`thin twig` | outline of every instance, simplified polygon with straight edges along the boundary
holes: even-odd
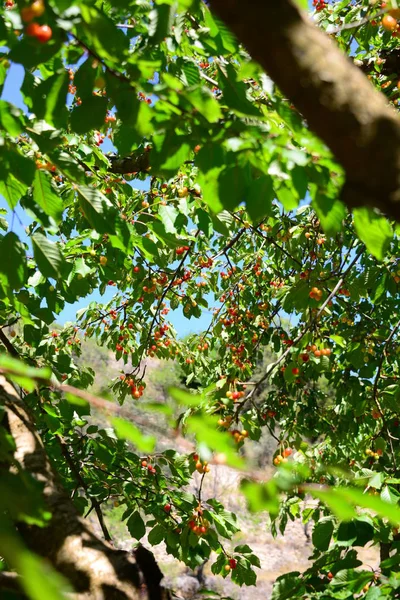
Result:
[[[291,352],[293,347],[300,342],[309,330],[317,323],[319,318],[329,303],[339,290],[341,288],[346,277],[349,272],[356,263],[364,251],[364,246],[362,248],[353,260],[332,291],[328,296],[320,308],[316,315],[297,337],[294,341],[292,345],[288,347],[278,359],[267,367],[267,371],[250,392],[246,398],[246,401],[250,400],[257,390],[260,385],[269,378],[271,374],[285,359]]]
[[[204,472],[201,477],[200,486],[199,485],[198,496],[198,500],[199,504],[201,503],[201,499],[203,483],[206,473]]]
[[[106,526],[100,504],[94,497],[92,497],[88,491],[88,487],[86,483],[82,477],[78,468],[75,464],[73,459],[69,452],[67,445],[63,441],[60,436],[57,435],[56,438],[61,448],[61,451],[73,474],[79,484],[84,490],[87,496],[90,500],[95,511],[97,515],[99,523],[106,541],[111,542],[112,540],[111,536]]]
[[[329,34],[334,34],[339,33],[345,30],[353,29],[358,28],[372,20],[374,20],[389,11],[385,8],[371,15],[368,15],[357,21],[355,21],[339,26],[335,28],[327,27],[325,32]]]

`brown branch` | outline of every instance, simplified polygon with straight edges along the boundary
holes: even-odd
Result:
[[[0,330],[0,341],[5,347],[9,354],[15,357],[19,357],[18,353],[12,344],[2,330],[1,328]]]
[[[127,157],[122,157],[114,156],[108,157],[111,164],[110,168],[110,172],[117,174],[142,173],[148,173],[150,166],[150,161],[149,152],[143,152],[139,154],[135,154]]]
[[[283,92],[307,120],[311,129],[326,143],[345,170],[346,180],[342,192],[342,198],[351,208],[368,205],[380,208],[391,217],[400,221],[400,120],[388,105],[383,95],[374,90],[371,84],[363,74],[338,48],[330,38],[310,21],[305,12],[300,10],[295,0],[247,0],[245,9],[241,0],[210,0],[211,7],[226,23],[246,47],[253,58],[259,62]]]
[[[70,453],[67,445],[62,441],[61,437],[57,435],[56,438],[59,443],[62,453],[71,470],[71,471],[77,482],[82,488],[85,492],[87,496],[90,500],[98,518],[99,523],[105,540],[112,543],[112,539],[105,523],[100,503],[98,502],[96,498],[92,497],[88,491],[88,487],[85,482],[81,475],[79,470],[74,461]]]
[[[288,251],[276,242],[272,236],[267,236],[263,234],[261,230],[259,230],[259,225],[254,226],[250,224],[250,229],[256,234],[260,236],[267,241],[273,245],[294,262],[298,264],[302,268],[302,263],[295,257],[291,255]],[[244,223],[243,219],[242,219],[234,213],[230,213],[235,219],[242,223]]]

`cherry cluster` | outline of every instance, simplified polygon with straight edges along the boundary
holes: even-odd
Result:
[[[313,0],[313,5],[318,12],[322,11],[323,10],[327,7],[327,2],[326,2],[323,0]]]

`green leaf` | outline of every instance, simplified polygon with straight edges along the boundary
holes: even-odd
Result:
[[[51,241],[44,235],[40,233],[36,233],[32,235],[32,241],[35,259],[41,273],[46,277],[57,279],[61,276],[61,271],[64,261],[63,256],[57,244]]]
[[[179,75],[181,81],[187,86],[194,86],[199,84],[201,80],[199,69],[196,63],[190,60],[185,57],[177,58],[176,66],[181,69]]]
[[[86,61],[84,61],[76,72],[74,78],[73,82],[77,89],[77,96],[82,99],[84,98],[91,99],[95,85],[95,81],[98,75],[98,70],[95,68],[93,68],[93,60],[90,56]]]
[[[218,178],[224,168],[221,167],[216,167],[209,170],[205,173],[199,173],[198,177],[198,181],[201,187],[203,199],[215,214],[223,210],[224,207],[219,197],[219,187]]]
[[[37,368],[31,367],[27,365],[21,360],[12,357],[7,354],[0,354],[0,367],[6,370],[10,374],[23,376],[35,380],[50,380],[52,374],[50,368],[46,367],[42,368]]]
[[[9,58],[13,62],[22,64],[27,69],[33,69],[39,65],[48,61],[56,54],[58,53],[64,40],[62,30],[56,30],[58,35],[54,35],[52,40],[47,43],[43,44],[37,41],[36,38],[29,36],[22,36],[13,46],[9,54]]]
[[[148,453],[153,452],[156,440],[153,436],[146,436],[133,424],[119,417],[114,417],[112,420],[112,424],[118,437],[126,440],[130,442],[141,451]]]
[[[336,536],[336,542],[338,545],[348,547],[353,545],[357,538],[357,534],[355,525],[355,521],[345,522],[340,523]]]
[[[131,86],[127,84],[123,84],[114,77],[109,77],[109,81],[107,85],[107,90],[114,101],[118,116],[123,122],[123,124],[118,133],[118,137],[123,140],[122,130],[127,129],[127,134],[131,139],[131,144],[136,140],[141,142],[141,137],[150,136],[153,131],[153,126],[151,122],[153,116],[153,112],[146,102],[139,101],[136,90]],[[124,139],[124,145],[128,147],[128,141]]]
[[[186,422],[188,430],[195,435],[198,443],[203,443],[211,450],[225,455],[228,464],[234,465],[238,469],[242,468],[244,463],[242,459],[238,455],[231,435],[227,432],[218,431],[217,425],[218,418],[203,414],[197,414],[189,417]]]
[[[329,337],[338,345],[343,348],[345,347],[347,343],[345,339],[341,336],[335,334],[331,334]]]
[[[229,166],[221,171],[218,175],[218,197],[224,209],[229,210],[233,210],[245,200],[247,190],[249,183],[249,166],[248,164],[244,166]]]
[[[42,170],[37,170],[35,176],[33,184],[33,200],[44,210],[46,214],[52,217],[57,224],[61,221],[63,209],[63,203],[57,191],[53,186],[51,177]]]
[[[8,152],[4,154],[4,160],[8,163],[8,167],[20,182],[28,186],[32,184],[36,171],[36,166],[33,160],[24,156],[18,152]]]
[[[265,483],[259,483],[248,480],[243,480],[241,484],[241,489],[247,500],[249,508],[252,512],[257,512],[265,510],[268,510],[272,517],[276,517],[279,512],[279,495],[275,481],[271,480]]]
[[[334,196],[331,197],[318,191],[313,198],[312,204],[320,220],[323,229],[327,235],[332,237],[341,230],[346,214],[346,208],[344,204]]]
[[[204,398],[198,394],[193,394],[180,388],[169,388],[168,391],[169,395],[180,404],[186,406],[198,407],[204,402]]]
[[[276,194],[278,199],[282,204],[285,210],[288,211],[292,210],[296,208],[298,204],[298,200],[297,196],[291,188],[286,184],[282,182],[278,189],[277,187]]]
[[[223,98],[224,102],[228,107],[241,116],[250,116],[262,118],[262,114],[256,106],[248,99],[246,94],[247,90],[247,86],[242,82],[237,80],[237,76],[233,66],[230,64],[224,66],[224,71],[219,67],[219,79],[220,87],[223,93]]]
[[[263,175],[256,179],[253,180],[246,194],[246,206],[252,220],[255,224],[266,216],[271,214],[271,209],[272,201],[274,198],[274,192],[272,178],[268,175]]]
[[[79,186],[78,189],[79,197],[79,201],[85,217],[92,227],[99,233],[115,233],[115,222],[118,216],[116,211],[110,201],[98,190],[92,187],[86,186]]]
[[[82,26],[88,41],[89,47],[97,53],[101,57],[114,64],[119,65],[123,59],[129,47],[129,38],[120,30],[116,28],[112,20],[94,6],[89,6],[86,4],[81,4],[80,9],[83,21]]]
[[[332,517],[326,517],[317,522],[314,527],[312,534],[312,541],[315,547],[322,552],[325,552],[329,547],[334,528],[334,523]]]
[[[208,8],[204,7],[204,15],[205,25],[209,30],[209,35],[211,36],[213,44],[207,39],[208,44],[217,50],[217,54],[225,55],[227,54],[236,53],[238,49],[238,43],[230,28],[226,26],[226,24],[210,11]]]
[[[61,73],[57,73],[41,82],[34,90],[32,94],[32,110],[36,115],[38,119],[43,119],[49,124],[59,128],[64,128],[67,124],[69,112],[66,105],[66,100],[68,92],[69,80],[66,69],[62,69]]]
[[[149,14],[150,21],[149,28],[149,33],[150,41],[154,44],[158,44],[171,34],[175,15],[176,7],[175,3],[166,2],[161,4],[156,4],[153,10]]]
[[[211,123],[215,123],[222,118],[222,112],[218,102],[207,88],[201,88],[188,93],[187,98],[189,101],[206,120]]]
[[[191,151],[191,147],[189,143],[185,142],[186,136],[181,136],[171,135],[164,138],[162,146],[158,152],[154,149],[151,154],[151,164],[157,172],[163,173],[167,177],[174,175],[186,160],[190,157]]]
[[[18,136],[24,129],[23,119],[22,115],[22,111],[11,104],[3,100],[0,100],[0,127],[10,135],[13,136]]]
[[[88,132],[94,129],[100,129],[104,123],[107,111],[108,99],[104,97],[94,96],[83,100],[81,105],[75,106],[71,114],[70,121],[72,130],[80,134]]]
[[[271,600],[289,600],[293,598],[301,597],[306,593],[306,589],[303,582],[300,578],[298,572],[291,572],[277,578],[276,582],[274,584],[271,596]]]
[[[177,232],[175,227],[175,223],[179,213],[175,207],[171,205],[165,205],[167,206],[159,205],[158,213],[164,226],[167,233],[176,234]]]
[[[26,255],[25,247],[20,241],[17,235],[13,232],[8,232],[0,241],[0,256],[4,258],[0,262],[0,273],[4,274],[10,287],[14,290],[20,289],[26,282],[28,275]]]
[[[148,537],[148,541],[152,546],[160,544],[163,540],[165,536],[165,532],[164,528],[160,525],[157,525],[149,532]]]
[[[381,216],[369,208],[364,207],[362,208],[357,208],[353,210],[354,220],[354,226],[359,237],[365,244],[369,252],[375,256],[378,260],[382,260],[393,237],[393,230],[391,225],[385,217]]]
[[[365,493],[355,488],[332,488],[328,490],[318,490],[311,486],[307,486],[307,491],[314,497],[318,498],[328,505],[335,514],[342,520],[349,520],[357,516],[354,508],[357,506],[371,510],[377,513],[380,517],[388,519],[394,526],[400,525],[400,507],[388,503],[376,496]]]
[[[4,172],[4,165],[0,169],[0,193],[6,200],[10,208],[13,209],[16,207],[21,198],[27,191],[27,187],[28,186],[17,180],[11,172]]]
[[[139,512],[140,511],[135,511],[127,521],[127,525],[129,532],[133,538],[140,540],[146,533],[146,527],[144,522]]]
[[[350,591],[352,598],[356,594],[360,593],[365,585],[374,579],[374,573],[371,571],[357,571],[354,569],[346,569],[338,572],[329,584],[333,588],[346,588],[346,591]]]
[[[365,515],[355,520],[356,535],[355,546],[364,546],[373,539],[374,535],[374,531],[373,522],[371,518]]]

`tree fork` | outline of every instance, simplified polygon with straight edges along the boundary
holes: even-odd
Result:
[[[14,457],[22,467],[42,483],[44,501],[52,514],[52,518],[48,526],[43,528],[19,523],[18,528],[26,544],[31,550],[49,560],[55,568],[67,578],[77,592],[73,598],[97,600],[167,600],[169,594],[160,587],[160,570],[156,567],[152,581],[147,565],[143,572],[140,566],[140,560],[136,560],[134,554],[116,549],[110,544],[97,537],[83,518],[79,516],[72,501],[58,480],[48,458],[41,439],[36,430],[33,418],[14,388],[4,377],[0,375],[0,403],[4,406],[9,429],[16,446]],[[153,579],[158,583],[155,587]]]
[[[210,0],[210,6],[238,37],[254,59],[258,61],[284,93],[302,114],[313,131],[325,142],[346,172],[346,180],[342,192],[342,198],[350,208],[367,205],[377,207],[391,217],[400,220],[400,120],[388,105],[384,96],[375,90],[362,72],[340,51],[332,40],[312,23],[304,12],[300,10],[294,0],[249,0],[245,4],[239,0]]]

